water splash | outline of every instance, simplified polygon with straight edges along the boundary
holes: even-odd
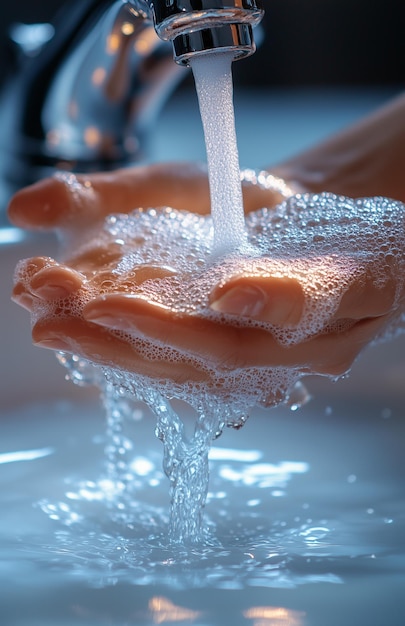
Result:
[[[208,456],[211,443],[217,434],[220,418],[217,411],[208,411],[200,410],[196,420],[194,433],[191,440],[187,440],[184,430],[184,426],[178,415],[172,408],[167,400],[160,396],[150,405],[157,416],[156,436],[163,442],[164,448],[163,468],[170,482],[170,491],[171,501],[169,538],[176,543],[201,542],[206,536],[203,525],[203,514],[207,497],[209,478]]]

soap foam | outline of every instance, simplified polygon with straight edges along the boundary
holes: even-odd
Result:
[[[40,317],[80,315],[85,304],[101,292],[126,291],[173,310],[178,315],[190,315],[226,326],[230,325],[242,328],[259,328],[271,334],[282,346],[293,346],[323,332],[343,331],[353,325],[353,320],[338,320],[332,327],[329,321],[336,310],[342,297],[353,282],[367,275],[372,276],[376,287],[381,289],[392,277],[397,285],[394,307],[400,295],[405,267],[405,245],[403,227],[404,207],[401,203],[378,197],[353,200],[328,193],[295,195],[274,208],[265,208],[246,216],[246,230],[250,253],[235,253],[220,257],[212,254],[214,248],[212,220],[210,216],[200,216],[170,208],[154,209],[138,209],[127,215],[117,214],[107,217],[99,243],[118,247],[122,256],[117,266],[115,258],[88,280],[88,287],[69,299],[40,304],[33,314],[34,321]],[[131,344],[147,360],[188,363],[207,374],[207,381],[178,383],[167,380],[150,380],[112,368],[108,375],[133,393],[142,388],[145,395],[149,384],[167,397],[178,397],[195,406],[208,397],[223,406],[227,421],[237,423],[241,415],[254,405],[274,405],[286,399],[295,383],[308,369],[304,364],[302,368],[274,367],[241,367],[232,354],[222,363],[216,363],[155,340],[141,339],[129,332],[111,331]],[[281,327],[251,319],[218,313],[209,307],[209,296],[215,286],[223,284],[232,277],[248,274],[296,278],[302,286],[306,299],[300,324]],[[139,269],[149,265],[164,267],[154,277],[139,282]],[[403,329],[403,321],[399,311],[385,331],[391,334]],[[29,271],[17,277],[28,284]],[[85,244],[79,254],[87,254]]]

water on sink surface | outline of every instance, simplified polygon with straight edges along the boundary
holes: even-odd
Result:
[[[1,503],[1,604],[5,625],[32,626],[39,624],[137,624],[170,623],[285,625],[377,624],[378,610],[389,616],[385,624],[403,624],[405,605],[402,595],[405,567],[405,511],[402,479],[405,467],[401,448],[404,426],[399,410],[373,404],[347,417],[347,409],[331,408],[316,400],[295,413],[282,409],[254,414],[240,432],[226,431],[211,451],[210,494],[205,512],[211,535],[204,545],[188,548],[170,544],[167,535],[168,513],[168,484],[161,468],[161,443],[154,438],[154,420],[143,406],[135,406],[135,419],[124,426],[128,443],[121,481],[114,481],[105,461],[106,436],[100,406],[62,402],[25,407],[2,415],[2,440],[0,457]],[[369,593],[378,586],[378,594]]]

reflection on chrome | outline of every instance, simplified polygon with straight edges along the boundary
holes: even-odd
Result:
[[[158,624],[169,622],[178,622],[185,621],[189,622],[194,620],[201,616],[201,612],[193,610],[173,604],[170,599],[160,596],[155,596],[150,599],[149,604],[149,609],[152,615],[153,623]]]
[[[120,44],[120,39],[119,35],[115,33],[112,33],[107,37],[106,42],[106,53],[109,55],[114,55],[118,51]]]
[[[159,39],[155,31],[153,26],[145,28],[138,36],[134,43],[134,51],[141,56],[147,56],[148,54],[152,54],[159,44],[160,45]]]
[[[121,26],[121,31],[123,35],[128,36],[132,35],[135,31],[135,28],[133,23],[125,21]]]
[[[100,66],[95,68],[91,76],[91,81],[94,86],[101,86],[104,82],[106,78],[107,74],[106,68]]]
[[[253,607],[243,612],[245,618],[253,620],[253,626],[303,626],[305,614],[304,612],[287,609],[282,607],[264,606],[256,606],[258,607]]]
[[[84,142],[87,146],[92,147],[96,147],[94,146],[101,144],[102,136],[99,130],[96,126],[89,126],[84,129],[83,139],[84,137]]]

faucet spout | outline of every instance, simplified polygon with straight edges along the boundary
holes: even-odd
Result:
[[[225,50],[233,53],[235,59],[250,55],[255,51],[255,44],[252,32],[252,28],[260,22],[264,13],[260,0],[146,0],[152,13],[156,31],[162,39],[172,41],[175,61],[180,64],[189,65],[190,59],[196,55],[219,52]],[[134,4],[139,6],[142,0],[132,0]]]
[[[144,11],[136,11],[133,5],[124,0],[73,0],[65,4],[56,16],[53,26],[54,35],[36,51],[25,54],[24,44],[20,40],[20,68],[3,87],[0,97],[0,115],[3,131],[0,140],[0,201],[3,208],[15,191],[61,169],[85,172],[110,169],[141,161],[145,158],[148,137],[158,114],[172,91],[186,73],[172,60],[172,45],[160,39],[155,32],[149,7],[144,3]]]
[[[253,53],[255,48],[252,30],[264,14],[258,0],[70,0],[56,18],[53,37],[38,47],[37,54],[31,49],[23,59],[20,70],[5,87],[0,97],[0,115],[3,131],[0,141],[0,202],[3,207],[16,190],[60,169],[83,172],[111,169],[143,160],[146,141],[157,115],[171,92],[185,74],[180,66],[187,66],[193,56],[226,50],[233,52],[235,59]]]

